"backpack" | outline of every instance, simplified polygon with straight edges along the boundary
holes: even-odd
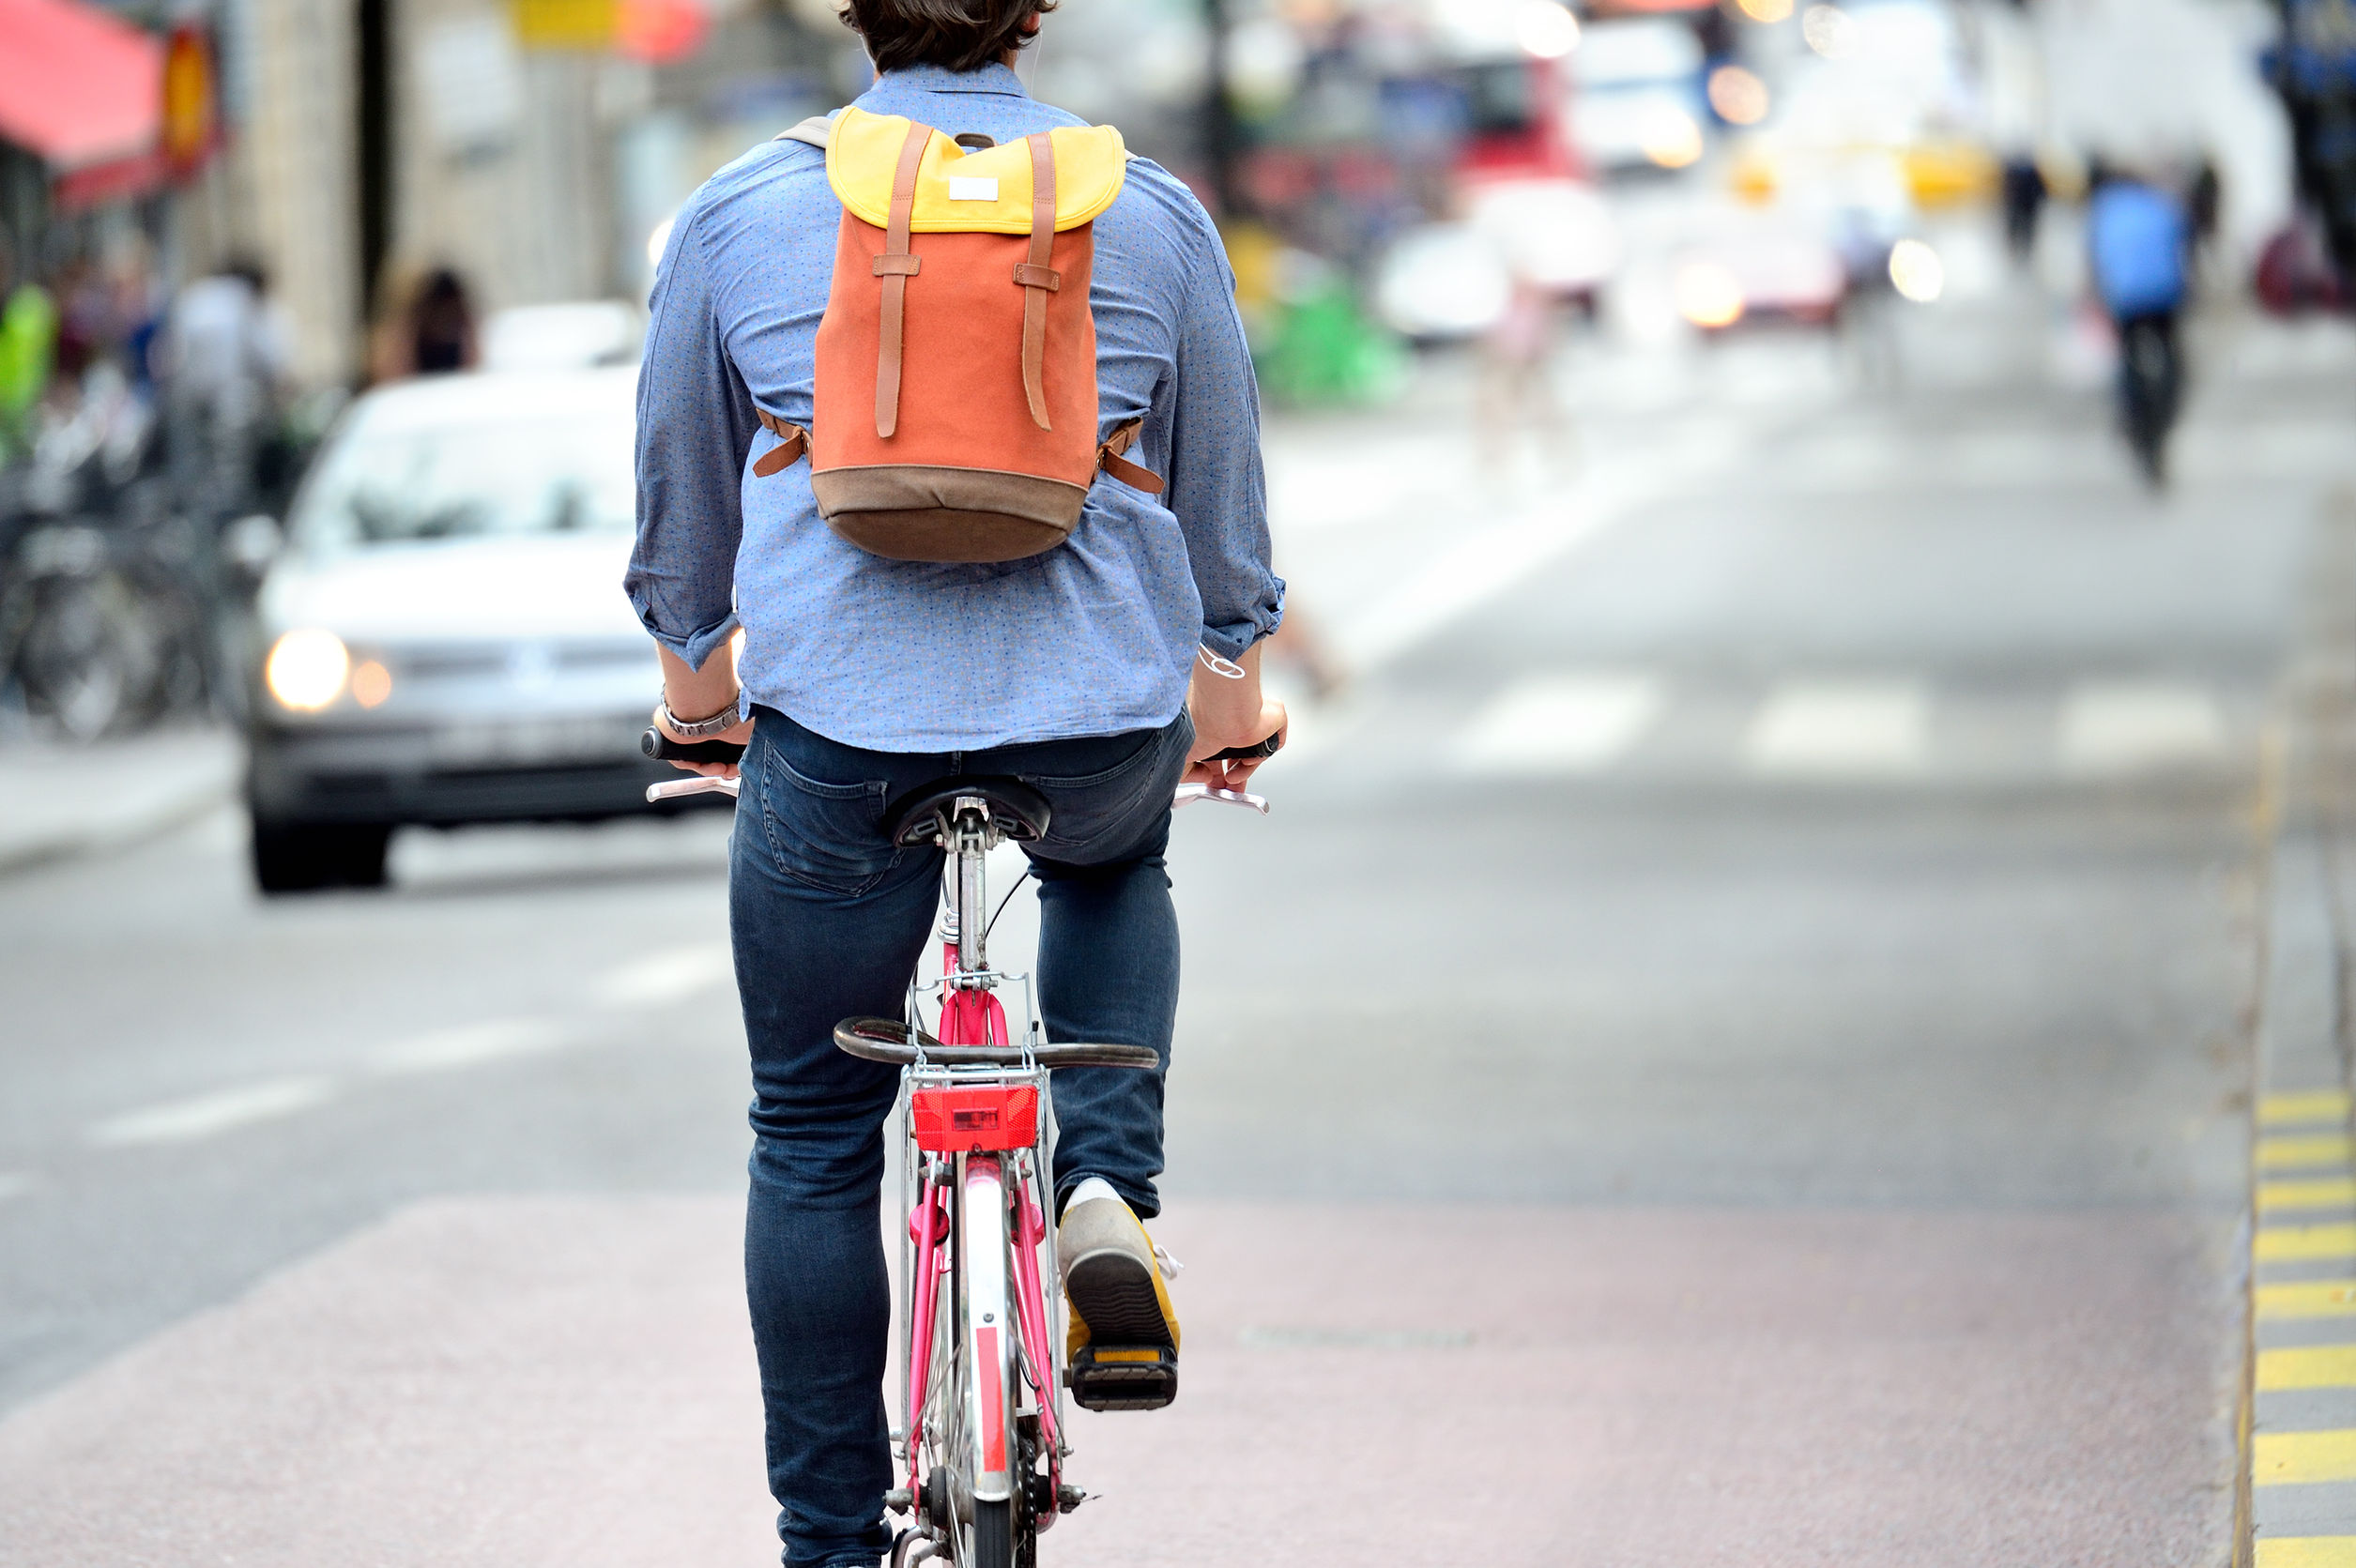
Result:
[[[902,117],[874,115],[855,107],[799,125],[780,136],[825,148],[828,178],[843,207],[829,300],[817,335],[814,414],[809,431],[757,409],[761,423],[781,439],[753,465],[766,479],[807,455],[819,514],[845,540],[878,556],[917,562],[998,562],[1037,555],[1068,539],[1099,470],[1149,494],[1160,494],[1161,480],[1124,458],[1143,422],[1130,419],[1099,441],[1094,325],[1090,305],[1094,221],[1120,194],[1127,155],[1113,127],[1054,129],[1000,147],[976,133],[956,138]]]

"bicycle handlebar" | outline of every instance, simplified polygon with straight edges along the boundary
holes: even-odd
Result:
[[[640,750],[649,759],[705,763],[732,764],[741,761],[745,749],[742,745],[727,741],[678,742],[651,726],[641,736]]]
[[[1213,761],[1235,761],[1262,759],[1275,756],[1284,744],[1284,732],[1280,730],[1249,746],[1228,748],[1204,760]]]
[[[907,1024],[878,1018],[853,1018],[837,1025],[833,1035],[839,1049],[861,1058],[904,1067],[917,1061],[920,1045],[926,1064],[945,1067],[1022,1067],[1027,1056],[1019,1047],[948,1045],[919,1030],[912,1044]],[[1151,1048],[1127,1044],[1063,1043],[1036,1045],[1027,1055],[1030,1061],[1044,1067],[1098,1066],[1148,1070],[1159,1067],[1159,1056]]]

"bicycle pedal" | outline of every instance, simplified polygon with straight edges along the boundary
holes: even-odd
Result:
[[[1073,1358],[1064,1380],[1076,1403],[1084,1408],[1100,1411],[1159,1408],[1173,1402],[1177,1390],[1177,1352],[1167,1347],[1088,1346],[1081,1347]]]

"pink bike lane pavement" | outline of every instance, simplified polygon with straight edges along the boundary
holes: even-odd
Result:
[[[1078,1417],[1071,1477],[1096,1496],[1041,1542],[1046,1564],[1577,1563],[1596,1568],[1693,1564],[2205,1564],[2222,1560],[2232,1520],[2234,1346],[2220,1341],[2231,1234],[2152,1210],[2015,1212],[1179,1203],[1155,1230],[1189,1266],[1176,1286],[1186,1330],[1180,1401],[1165,1412]],[[38,1568],[198,1564],[582,1568],[774,1561],[759,1455],[759,1409],[737,1272],[739,1204],[728,1198],[476,1198],[419,1205],[182,1323],[0,1422],[0,1565]]]

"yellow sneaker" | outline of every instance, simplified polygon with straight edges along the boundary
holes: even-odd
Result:
[[[1079,1406],[1095,1410],[1159,1408],[1175,1399],[1180,1329],[1164,1279],[1176,1268],[1154,1243],[1128,1205],[1101,1184],[1090,1182],[1066,1208],[1058,1233],[1058,1255],[1069,1313],[1067,1385]]]

